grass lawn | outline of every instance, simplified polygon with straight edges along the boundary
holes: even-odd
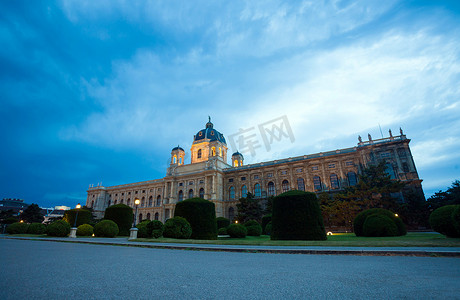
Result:
[[[177,243],[200,244],[238,245],[253,245],[276,246],[333,246],[356,247],[460,247],[460,238],[447,238],[443,235],[435,233],[409,233],[405,236],[395,237],[357,237],[352,233],[345,233],[328,236],[328,240],[324,241],[272,241],[269,236],[263,235],[259,237],[248,237],[240,239],[224,237],[219,237],[218,240],[198,240],[186,239],[182,240],[169,238],[150,239],[144,238],[137,239],[136,241],[157,243]]]

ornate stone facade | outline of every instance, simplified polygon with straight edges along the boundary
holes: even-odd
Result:
[[[171,161],[165,177],[160,179],[108,187],[100,186],[88,188],[86,205],[93,208],[98,217],[103,217],[104,210],[110,205],[122,203],[134,207],[134,199],[141,199],[138,209],[138,219],[155,219],[164,221],[173,216],[174,209],[177,202],[193,197],[201,197],[216,203],[216,216],[222,216],[232,219],[236,216],[238,199],[249,191],[257,197],[275,196],[287,190],[296,189],[314,192],[337,192],[348,186],[356,184],[358,174],[368,165],[384,159],[387,163],[387,173],[396,178],[406,182],[408,186],[422,193],[421,180],[418,175],[409,146],[410,139],[407,139],[401,130],[399,136],[393,136],[390,130],[388,138],[373,140],[369,134],[368,142],[359,137],[359,142],[355,147],[247,165],[243,165],[243,155],[237,152],[232,155],[231,165],[227,164],[227,146],[224,136],[214,129],[210,119],[205,128],[195,135],[191,150],[191,164],[184,164],[185,150],[176,146],[171,152]]]

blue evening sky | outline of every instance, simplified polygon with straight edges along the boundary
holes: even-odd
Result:
[[[396,136],[400,126],[410,139],[413,156],[427,197],[441,189],[445,189],[460,176],[460,1],[141,1],[1,1],[0,6],[0,186],[1,198],[20,198],[45,207],[85,203],[88,185],[101,183],[107,186],[161,178],[165,175],[171,148],[179,145],[189,152],[194,134],[203,128],[210,114],[215,127],[227,137],[240,131],[253,128],[255,134],[259,125],[283,116],[288,118],[295,141],[285,138],[274,142],[268,152],[261,139],[255,156],[245,153],[246,164],[356,146],[358,134],[366,140],[369,132],[374,139],[387,135],[390,128]]]

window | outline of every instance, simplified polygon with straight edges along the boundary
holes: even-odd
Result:
[[[120,194],[123,196],[124,194],[125,193]]]
[[[259,179],[259,175],[254,175],[254,179]]]
[[[180,184],[179,182],[179,186],[183,186],[183,185],[182,181]]]
[[[118,194],[115,194],[115,196],[118,196]]]
[[[167,209],[165,211],[165,221],[169,219],[170,217],[170,211],[171,210]]]
[[[115,206],[117,204],[117,200],[115,200],[114,203]]]
[[[142,218],[143,216],[141,212],[139,215],[138,222],[140,223],[143,219]]]
[[[232,185],[232,187],[230,187],[229,192],[229,198],[230,200],[234,200],[235,198],[235,189]]]
[[[407,162],[403,162],[402,164],[403,170],[405,173],[409,172],[409,168]]]
[[[142,193],[145,193],[145,190],[143,190]]]
[[[197,153],[197,157],[199,160],[202,156],[202,151],[200,148]]]
[[[129,206],[130,204],[130,199],[128,199],[126,204]]]
[[[190,180],[189,185],[193,185],[194,183],[195,182],[191,181]]]
[[[202,188],[200,188],[199,193],[199,197],[204,199],[204,189]]]
[[[212,147],[211,152],[211,156],[215,156],[216,152],[215,147]]]
[[[245,181],[246,179],[246,177],[241,177],[241,181]]]
[[[347,166],[353,166],[354,165],[353,161],[348,161],[344,164]]]
[[[275,187],[274,183],[270,181],[268,184],[268,195],[270,196],[274,196],[275,194]]]
[[[391,179],[395,179],[396,178],[396,174],[395,174],[393,166],[390,164],[388,163],[384,166],[386,167],[385,172],[389,175]]]
[[[283,180],[282,183],[282,191],[285,192],[289,191],[289,182],[287,180]]]
[[[95,207],[94,206],[94,199],[91,203],[91,208]],[[110,205],[110,204],[109,203],[109,205]]]
[[[177,157],[175,156],[173,156],[173,164],[175,164],[177,160]]]
[[[305,187],[304,180],[303,178],[297,178],[297,182],[298,190],[303,191],[305,191]]]
[[[108,206],[112,205],[111,204],[111,200],[108,200]],[[91,207],[93,207],[93,202],[92,205]]]
[[[400,148],[399,150],[398,148],[398,154],[400,158],[405,158],[406,156],[406,152],[404,148]]]
[[[374,153],[371,152],[369,155],[369,158],[372,162],[375,158],[375,157]]]
[[[243,198],[247,197],[248,189],[247,191],[247,186],[245,185],[243,185],[241,189],[241,193]]]
[[[204,182],[204,180],[202,178],[200,181],[199,179],[199,184],[203,184]]]
[[[254,187],[254,191],[255,195],[256,198],[260,198],[261,196],[261,188],[259,183],[256,183]]]
[[[233,182],[233,178],[230,178],[229,181],[230,183]]]
[[[281,173],[281,175],[287,175],[287,170],[282,170]]]
[[[318,176],[314,176],[313,178],[313,182],[315,191],[321,191],[322,189],[321,178]]]
[[[330,168],[335,168],[335,163],[332,163],[327,166]]]
[[[131,192],[128,192],[128,195],[131,195]]]
[[[182,164],[182,157],[180,157],[179,160],[179,164]]]
[[[339,189],[339,183],[338,176],[335,174],[331,174],[330,177],[331,185],[331,189]]]
[[[314,166],[313,165],[312,170],[315,171],[319,170],[319,167],[318,166]]]
[[[228,211],[228,220],[229,218],[230,222],[233,222],[233,220],[235,216],[234,208],[232,207],[230,207]]]
[[[354,172],[351,171],[347,173],[348,182],[349,186],[355,186],[357,183],[357,177],[355,172]]]
[[[297,168],[296,171],[298,173],[302,173],[302,168]]]
[[[269,178],[273,177],[273,173],[268,173],[267,176],[267,178]]]
[[[236,160],[234,160],[234,167],[238,167],[238,161]]]
[[[183,200],[183,192],[181,189],[178,194],[178,200],[179,202]]]
[[[149,213],[147,213],[147,220],[150,220],[151,216],[151,214]]]
[[[121,199],[120,202],[120,204],[123,204],[124,202],[123,203],[124,199]]]
[[[219,148],[219,156],[223,157],[222,156],[222,150],[220,146]]]
[[[161,204],[161,197],[159,194],[156,200],[156,205],[158,208]]]
[[[141,207],[145,207],[145,197],[142,197],[141,203]]]
[[[153,196],[150,196],[149,199],[148,206],[151,207],[152,207],[153,203]]]
[[[380,157],[383,158],[390,158],[391,156],[392,155],[388,152],[382,152],[384,153],[380,153]]]
[[[155,220],[159,220],[159,214],[157,211],[154,216],[154,218]]]
[[[135,194],[138,194],[138,191],[135,191]]]
[[[188,198],[190,198],[188,199],[193,198],[193,189],[190,189],[188,193]]]

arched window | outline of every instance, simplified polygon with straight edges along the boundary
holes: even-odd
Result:
[[[182,201],[183,199],[183,192],[181,189],[178,194],[178,201]]]
[[[305,191],[305,187],[304,180],[303,178],[297,178],[297,182],[298,190],[303,191]]]
[[[254,193],[256,198],[260,198],[261,196],[261,188],[259,183],[256,183],[254,187]]]
[[[147,220],[150,220],[151,216],[151,214],[149,213],[147,213]]]
[[[115,200],[114,203],[115,206],[117,204],[117,200]]]
[[[141,203],[141,207],[145,207],[145,197],[142,197]]]
[[[179,160],[179,164],[182,164],[182,157],[180,157]]]
[[[94,199],[91,203],[91,208],[95,207],[94,206]]]
[[[170,210],[169,209],[165,209],[165,221],[169,219],[170,217]]]
[[[274,183],[270,181],[268,184],[268,196],[274,196],[275,194],[275,187]]]
[[[313,182],[315,191],[321,191],[322,189],[321,178],[318,176],[314,176],[313,178]]]
[[[357,183],[357,177],[355,172],[354,172],[351,171],[347,173],[348,182],[349,186],[355,186]]]
[[[126,205],[130,206],[130,199],[127,199]]]
[[[154,216],[154,218],[155,220],[159,220],[159,214],[157,211]]]
[[[215,147],[212,147],[211,152],[211,156],[215,156],[216,155],[216,151]]]
[[[177,158],[175,154],[173,157],[173,163],[175,164],[177,160]]]
[[[200,148],[197,153],[197,157],[199,160],[202,156],[202,151]]]
[[[199,193],[199,197],[203,199],[204,199],[204,188],[200,188]]]
[[[229,192],[229,198],[230,200],[234,200],[235,198],[235,189],[232,185],[232,187],[230,187]]]
[[[222,156],[222,149],[223,148],[219,147],[219,156],[223,157]]]
[[[338,176],[335,174],[331,174],[330,177],[331,185],[331,189],[339,189],[339,183]]]
[[[188,193],[188,199],[193,198],[193,189],[190,189]]]
[[[153,203],[153,196],[150,196],[149,199],[148,206],[151,207],[152,207]]]
[[[157,207],[161,205],[161,197],[159,194],[156,200],[156,205]]]
[[[234,167],[238,167],[238,160],[234,160]]]
[[[141,218],[143,217],[141,212],[139,215],[138,222],[138,223],[142,222],[143,219]]]
[[[120,204],[123,204],[124,202],[123,203],[124,199],[121,199],[120,202]]]
[[[111,200],[108,200],[108,206],[112,205],[111,204]]]
[[[248,190],[247,189],[246,185],[243,185],[241,189],[241,193],[243,198],[247,197]]]
[[[385,165],[385,171],[388,176],[389,174],[391,179],[395,179],[396,177],[394,169],[392,165],[388,163],[386,164]]]
[[[232,222],[233,222],[235,215],[234,208],[232,207],[230,207],[228,211],[228,219]]]
[[[286,192],[290,190],[288,189],[290,189],[288,180],[283,180],[282,184],[282,188],[283,192]]]

